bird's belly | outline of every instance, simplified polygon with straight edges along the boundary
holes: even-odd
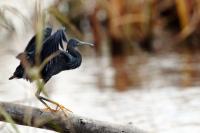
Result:
[[[66,62],[65,61],[61,59],[57,59],[55,62],[55,60],[51,63],[45,66],[43,70],[42,71],[42,79],[43,77],[44,81],[48,81],[51,77],[61,72],[62,71],[67,70],[63,68],[65,67],[63,66]]]

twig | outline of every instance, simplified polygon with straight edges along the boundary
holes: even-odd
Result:
[[[55,131],[63,133],[145,133],[145,132],[137,128],[131,126],[125,126],[114,124],[109,123],[90,119],[75,115],[71,113],[67,114],[61,111],[59,112],[49,112],[42,110],[38,108],[11,103],[4,102],[0,102],[0,109],[2,109],[14,120],[16,124],[46,129]],[[4,116],[0,114],[0,121],[5,121],[5,120]]]

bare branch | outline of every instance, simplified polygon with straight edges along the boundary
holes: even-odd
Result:
[[[109,123],[90,119],[78,116],[76,116],[76,115],[69,113],[66,118],[66,114],[62,112],[47,112],[38,108],[16,104],[12,103],[0,102],[0,108],[4,110],[15,122],[16,124],[28,126],[45,129],[52,130],[63,133],[145,133],[145,132],[141,130],[131,126],[125,126],[114,124]],[[0,114],[0,121],[5,121],[5,120],[4,116]]]

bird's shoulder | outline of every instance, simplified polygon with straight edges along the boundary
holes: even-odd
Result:
[[[36,50],[36,42],[37,44],[36,39],[37,34],[35,34],[30,40],[27,45],[24,51],[25,52],[29,55],[35,54]],[[43,28],[42,35],[43,38],[41,43],[43,46],[43,42],[48,39],[51,35],[52,31],[52,28],[48,27],[44,29]]]
[[[41,60],[43,61],[47,58],[53,54],[54,54],[59,51],[65,51],[64,48],[63,41],[67,43],[67,39],[66,38],[63,30],[62,29],[57,31],[47,39],[44,42],[42,46],[41,53]]]

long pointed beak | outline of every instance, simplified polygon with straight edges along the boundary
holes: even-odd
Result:
[[[86,42],[80,41],[79,40],[79,45],[88,45],[92,47],[94,46],[94,44]]]

